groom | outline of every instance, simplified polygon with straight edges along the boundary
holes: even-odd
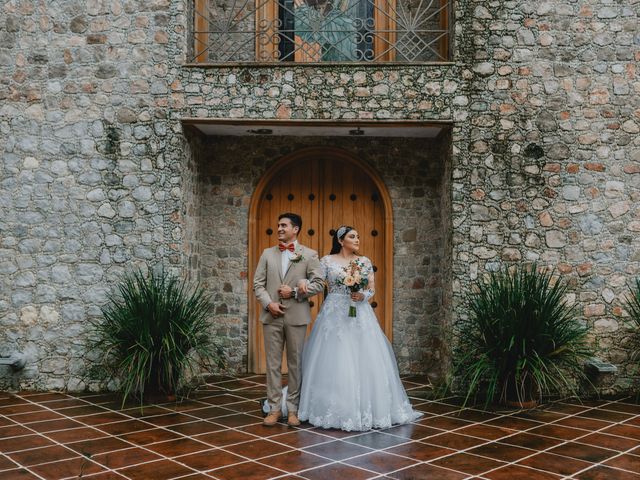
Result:
[[[291,427],[300,425],[297,414],[300,391],[301,373],[301,358],[307,327],[311,320],[310,306],[308,298],[322,291],[324,287],[317,252],[297,243],[297,236],[302,226],[302,220],[299,215],[292,213],[284,213],[279,216],[277,230],[279,245],[265,249],[260,258],[254,277],[254,291],[258,300],[262,306],[260,320],[263,325],[267,375],[267,394],[270,411],[262,423],[267,426],[274,426],[281,416],[282,387],[281,380],[281,372],[283,351],[286,344],[288,372],[288,392],[287,397],[288,423]],[[307,280],[307,293],[298,292],[296,287],[301,280]]]

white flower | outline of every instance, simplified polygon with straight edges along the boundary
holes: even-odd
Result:
[[[293,252],[290,258],[290,262],[293,263],[297,263],[304,259],[301,252],[297,251],[295,252]]]

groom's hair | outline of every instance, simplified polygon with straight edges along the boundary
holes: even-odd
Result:
[[[290,220],[293,227],[298,227],[298,230],[301,231],[302,223],[302,218],[298,215],[294,213],[282,213],[278,218],[279,221],[283,218],[287,218]]]

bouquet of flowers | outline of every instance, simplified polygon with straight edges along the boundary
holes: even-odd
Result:
[[[344,267],[343,268],[343,273],[336,282],[344,286],[352,293],[357,292],[366,288],[368,284],[368,277],[371,272],[369,267],[363,263],[360,259],[356,258]],[[348,317],[356,317],[356,305],[352,302],[349,308]]]

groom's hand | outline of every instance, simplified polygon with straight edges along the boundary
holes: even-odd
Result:
[[[302,279],[298,282],[297,289],[298,289],[298,293],[301,294],[306,295],[308,292],[309,281],[306,279]]]
[[[290,286],[286,285],[281,285],[278,291],[280,298],[286,299],[290,298],[294,296],[293,290]]]
[[[277,318],[283,315],[284,315],[286,307],[280,303],[272,302],[267,306],[268,311],[269,311],[273,318]]]

